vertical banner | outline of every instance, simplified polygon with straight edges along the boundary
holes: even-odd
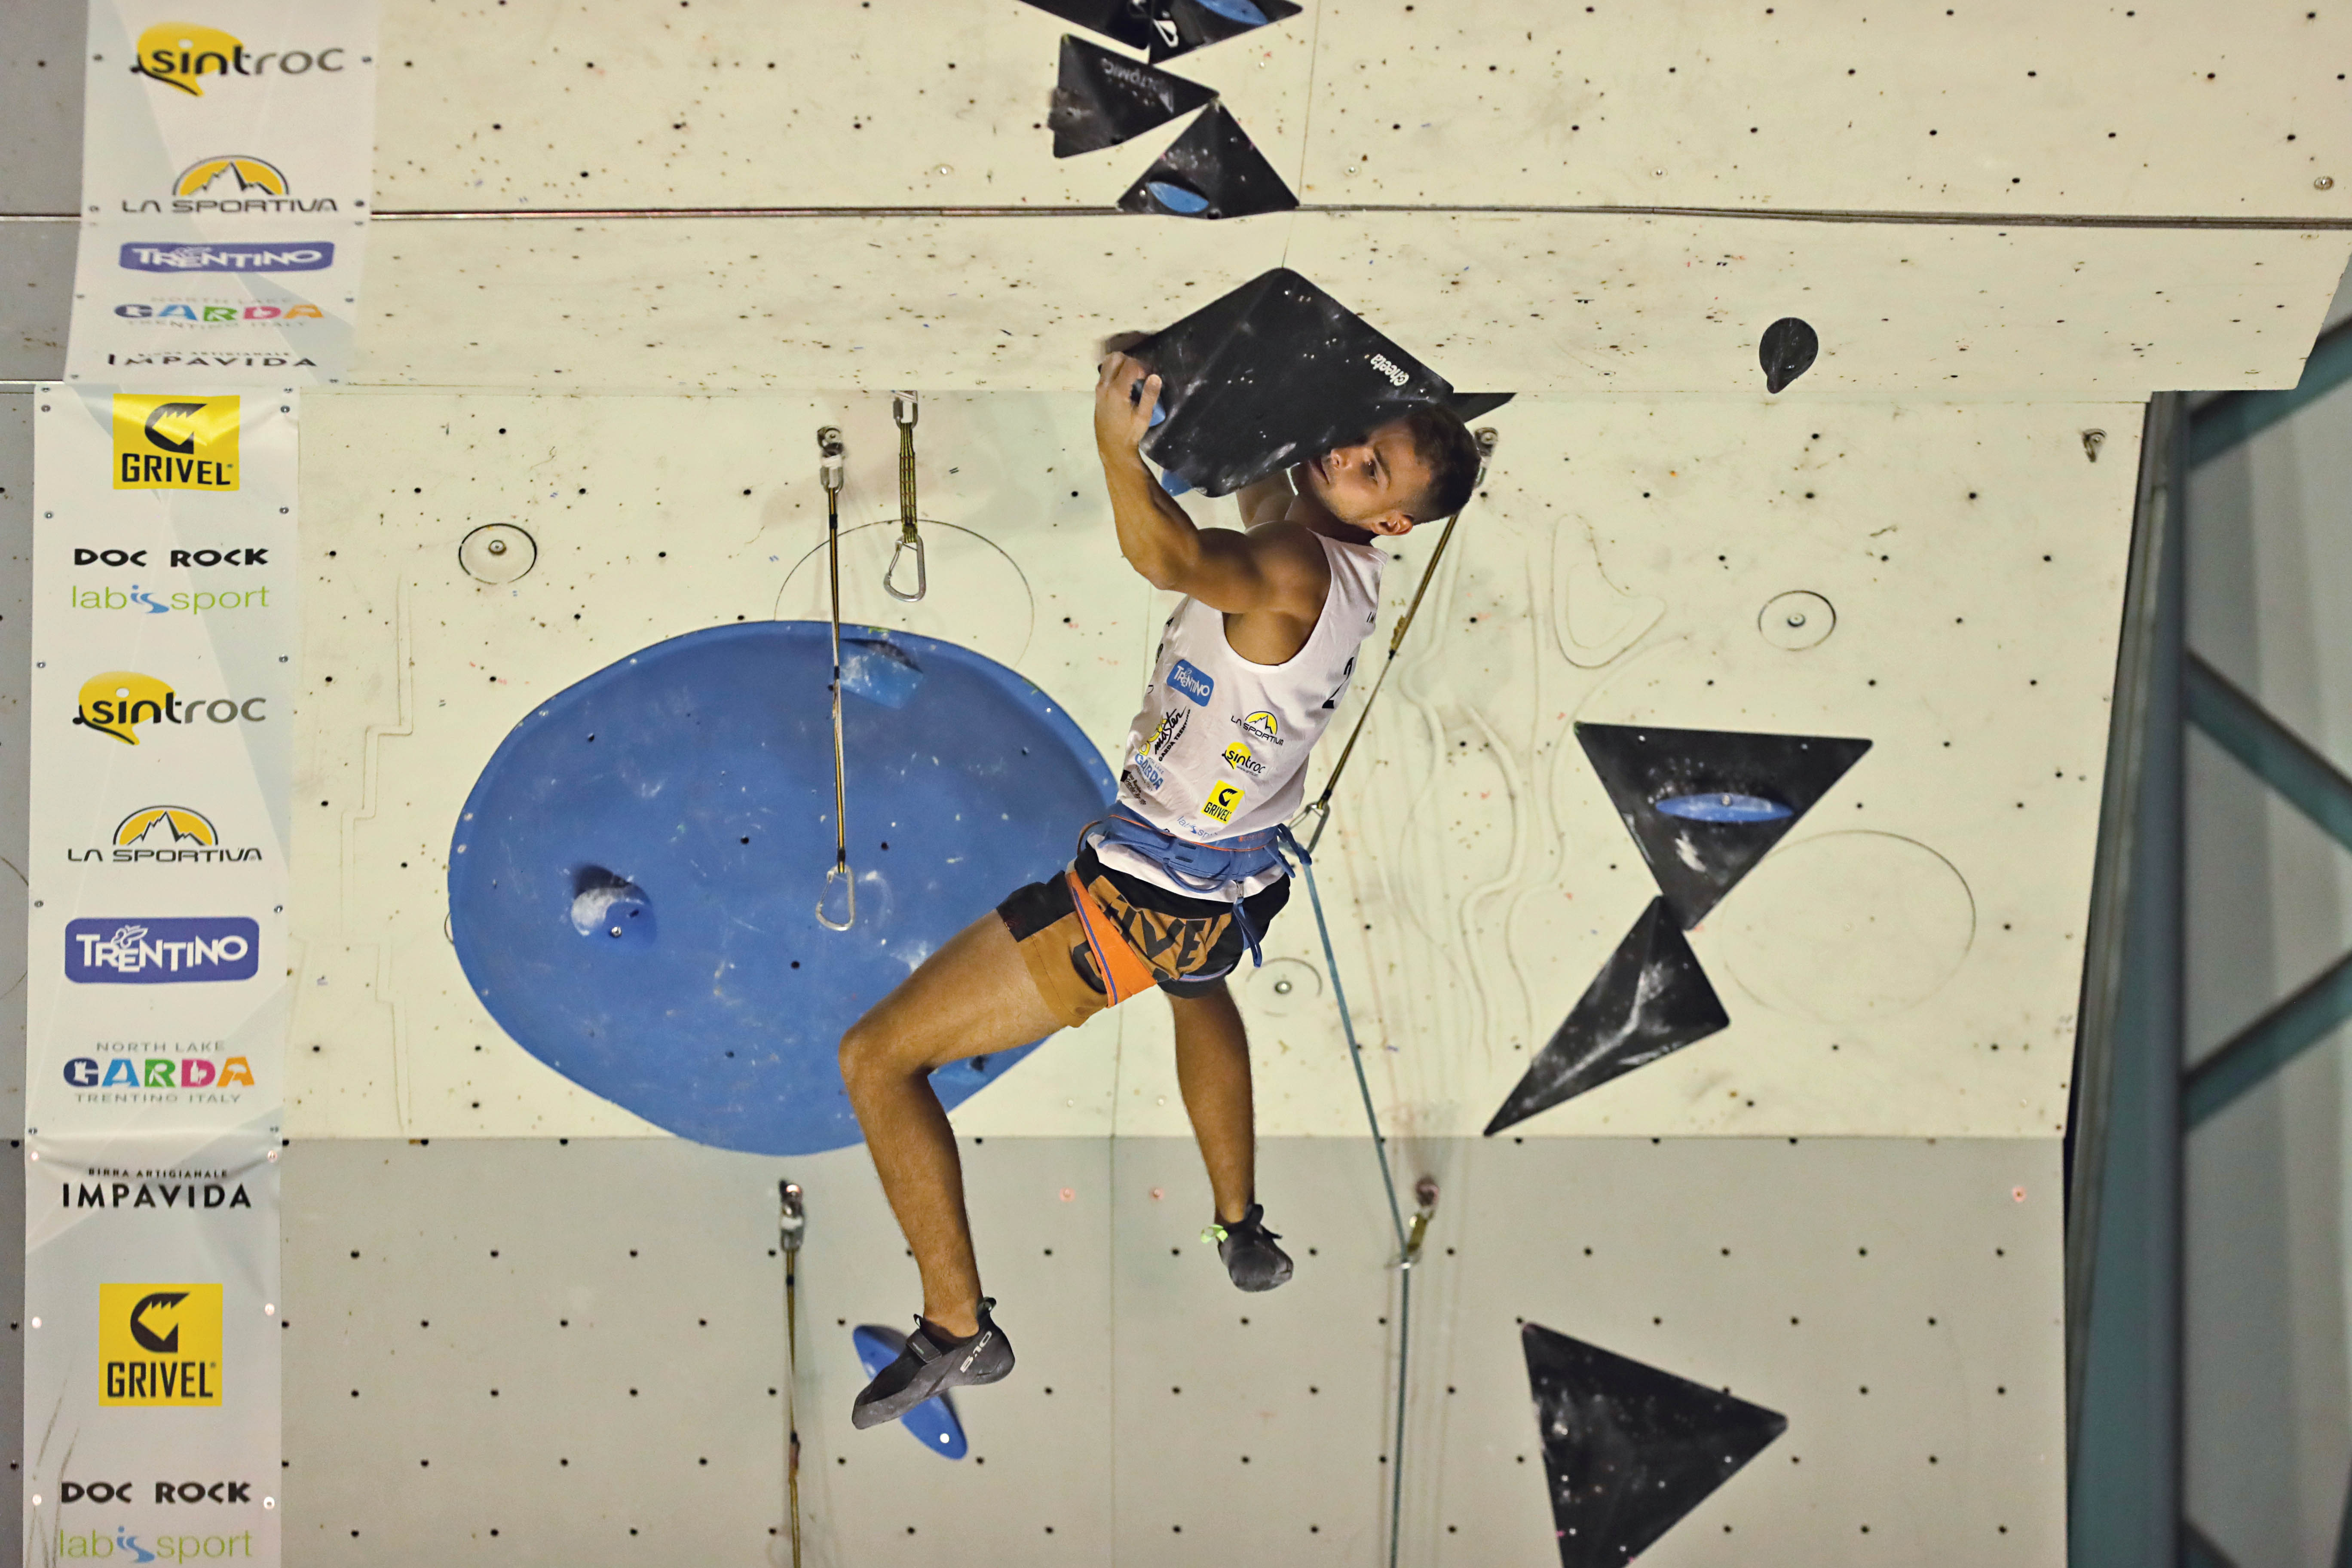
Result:
[[[25,1563],[28,1565],[93,1559],[139,1563],[278,1563],[280,1385],[278,1143],[274,1137],[135,1134],[109,1139],[26,1141]]]
[[[305,384],[341,381],[350,360],[372,191],[376,14],[371,0],[89,0],[86,80],[82,220],[67,370],[69,382],[132,382],[167,389],[233,379]]]
[[[299,610],[295,600],[299,404],[290,388],[171,391],[53,385],[36,388],[26,1082],[26,1561],[278,1559],[277,1160],[289,999],[285,912]]]

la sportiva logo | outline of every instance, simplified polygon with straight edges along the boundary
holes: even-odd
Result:
[[[215,724],[267,721],[266,697],[237,699],[225,697],[184,702],[166,681],[138,672],[113,669],[92,677],[81,687],[74,723],[128,744],[140,745],[138,725],[162,723],[187,725],[206,721]]]
[[[204,814],[183,805],[145,805],[126,816],[118,825],[108,846],[66,850],[68,864],[82,864],[104,861],[118,864],[222,864],[257,862],[266,858],[258,846],[225,846],[213,822]]]
[[[67,922],[65,968],[68,980],[79,984],[162,984],[226,982],[251,979],[258,973],[258,923],[247,917],[79,918]]]
[[[99,1352],[102,1373],[100,1405],[176,1406],[218,1405],[221,1402],[223,1362],[223,1287],[217,1283],[100,1283]]]
[[[113,488],[236,491],[241,399],[235,395],[192,398],[183,395],[117,395],[112,398]]]
[[[1252,740],[1278,747],[1286,743],[1277,716],[1268,710],[1257,710],[1244,716],[1232,717],[1230,721]]]
[[[203,79],[205,76],[255,78],[271,74],[302,76],[315,69],[331,73],[346,69],[343,47],[249,53],[240,40],[220,28],[183,22],[168,22],[146,28],[138,40],[133,73],[192,96],[204,97]]]

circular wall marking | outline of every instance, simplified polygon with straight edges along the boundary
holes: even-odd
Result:
[[[1286,1016],[1322,1006],[1323,977],[1317,965],[1293,957],[1268,957],[1261,967],[1243,969],[1247,1002],[1254,1012],[1274,1016]]]
[[[459,563],[467,574],[481,582],[499,585],[515,581],[530,572],[536,562],[536,545],[532,536],[518,526],[500,523],[479,526],[466,535],[459,547]]]
[[[841,536],[841,611],[844,622],[942,637],[1007,666],[1018,666],[1027,652],[1034,624],[1034,596],[1023,572],[1004,550],[984,535],[958,525],[925,520],[919,524],[926,546],[929,592],[920,603],[899,602],[884,592],[882,579],[891,562],[901,527],[894,512],[887,521],[845,525]],[[817,542],[791,565],[771,611],[778,620],[830,618],[825,543],[820,532]]]
[[[1788,651],[1801,651],[1819,645],[1830,636],[1837,622],[1834,608],[1825,597],[1809,591],[1793,591],[1776,595],[1759,612],[1759,630],[1768,643]]]
[[[1959,871],[1939,853],[1910,838],[1868,830],[1828,834],[1783,846],[1769,855],[1710,918],[1709,927],[1719,932],[1727,968],[1740,985],[1768,1005],[1827,1023],[1853,1023],[1887,1019],[1926,1001],[1953,977],[1971,948],[1977,919],[1972,895]]]

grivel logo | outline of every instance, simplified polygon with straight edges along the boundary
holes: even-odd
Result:
[[[331,73],[344,69],[342,47],[248,53],[241,41],[220,28],[184,22],[167,22],[148,28],[140,36],[132,72],[195,97],[204,96],[202,79],[205,75],[258,77],[273,70],[285,75],[303,75],[314,68]]]
[[[113,488],[233,491],[238,489],[238,445],[241,400],[236,396],[190,397],[184,395],[116,395],[112,401],[114,470]]]
[[[127,1284],[100,1283],[99,1348],[102,1372],[101,1405],[219,1405],[223,1349],[223,1286],[217,1283]]]

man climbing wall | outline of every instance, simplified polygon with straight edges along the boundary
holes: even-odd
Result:
[[[1156,480],[1138,452],[1160,398],[1160,380],[1124,353],[1105,360],[1096,391],[1095,430],[1123,556],[1154,586],[1187,595],[1167,624],[1145,700],[1129,735],[1117,802],[1080,832],[1076,858],[1060,877],[1021,888],[945,944],[843,1037],[842,1074],[887,1194],[919,1264],[924,1309],[904,1351],[856,1399],[855,1425],[880,1425],[948,1388],[1001,1381],[1014,1357],[981,1290],[951,1129],[927,1076],[948,1062],[1024,1045],[1157,985],[1171,999],[1179,1082],[1212,1183],[1219,1253],[1237,1288],[1263,1291],[1286,1281],[1292,1269],[1256,1204],[1250,1067],[1244,1025],[1223,982],[1287,899],[1286,869],[1275,843],[1303,796],[1306,759],[1339,704],[1375,617],[1384,554],[1376,544],[1461,509],[1476,481],[1478,449],[1459,418],[1439,405],[1420,405],[1347,445],[1237,491],[1244,529],[1198,529]]]

